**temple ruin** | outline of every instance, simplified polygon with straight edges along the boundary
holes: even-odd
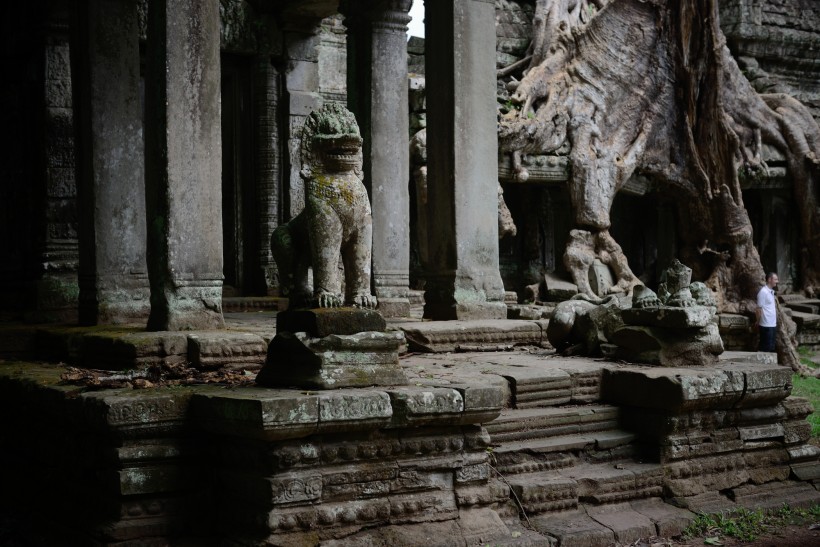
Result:
[[[0,398],[3,507],[15,538],[37,545],[484,545],[603,546],[680,535],[697,514],[748,508],[810,507],[820,503],[820,450],[812,441],[809,400],[792,396],[792,373],[812,374],[798,359],[796,348],[820,349],[817,185],[820,178],[820,10],[809,0],[426,0],[423,39],[406,37],[412,0],[86,0],[37,1],[1,7],[5,150],[0,164]],[[755,352],[753,294],[766,270],[780,273],[778,354]]]

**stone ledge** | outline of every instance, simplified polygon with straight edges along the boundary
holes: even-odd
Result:
[[[602,399],[611,403],[638,407],[662,409],[678,412],[711,408],[732,408],[738,406],[763,406],[783,400],[791,393],[791,370],[783,367],[754,363],[727,362],[719,368],[670,368],[623,366],[604,370],[602,382]]]
[[[543,332],[546,327],[546,321],[508,320],[473,320],[469,321],[446,321],[394,323],[390,327],[404,331],[410,351],[432,352],[436,353],[458,351],[496,351],[510,348],[517,345],[540,345],[547,340]]]
[[[38,327],[35,337],[35,358],[67,362],[73,365],[104,370],[116,370],[139,369],[151,366],[170,365],[190,365],[203,369],[236,368],[259,369],[264,362],[267,350],[265,340],[259,335],[228,330],[183,332],[177,331],[148,332],[137,328],[109,327],[53,327]]]

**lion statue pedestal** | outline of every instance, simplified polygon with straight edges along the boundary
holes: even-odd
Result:
[[[306,206],[292,221],[277,228],[271,237],[271,249],[279,271],[281,289],[289,298],[289,310],[277,315],[277,336],[270,342],[266,363],[255,380],[261,385],[313,389],[405,384],[407,380],[399,364],[398,351],[405,341],[401,332],[385,332],[385,321],[374,309],[378,303],[371,291],[372,218],[368,195],[362,180],[362,140],[354,115],[339,104],[328,104],[307,117],[301,136],[301,176],[305,182]],[[344,267],[344,296],[339,268],[340,259]]]

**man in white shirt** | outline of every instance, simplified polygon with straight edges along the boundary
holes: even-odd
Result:
[[[776,273],[771,272],[766,275],[766,283],[759,291],[757,295],[756,321],[759,331],[759,351],[764,352],[775,352],[776,318],[775,288],[778,283],[778,277]]]

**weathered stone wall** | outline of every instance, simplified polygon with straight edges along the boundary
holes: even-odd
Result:
[[[2,209],[0,224],[4,234],[0,248],[3,258],[0,268],[0,307],[19,312],[24,310],[32,320],[75,318],[78,293],[76,274],[77,260],[77,216],[71,74],[68,41],[68,12],[60,5],[55,5],[46,11],[15,6],[3,19],[2,68],[8,79],[2,89],[3,107],[4,152],[0,167],[0,201]]]
[[[720,4],[721,25],[733,54],[759,93],[785,93],[796,98],[808,106],[816,119],[820,119],[820,57],[817,52],[820,48],[820,6],[815,0],[722,0]]]
[[[532,39],[532,22],[534,10],[534,0],[495,0],[496,12],[496,34],[497,66],[502,67],[507,66],[524,57]]]
[[[343,23],[343,17],[339,14],[324,19],[321,24],[320,37],[318,48],[319,92],[326,102],[336,102],[346,105],[347,97],[347,50],[346,29]]]
[[[26,417],[3,428],[2,476],[8,497],[0,501],[2,510],[10,499],[29,512],[43,503],[37,497],[48,491],[49,504],[38,527],[45,533],[60,529],[60,543],[93,541],[101,545],[158,541],[181,536],[197,544],[194,538],[219,537],[234,544],[316,544],[320,541],[348,537],[367,528],[406,525],[396,538],[411,546],[431,522],[448,522],[464,544],[471,532],[507,530],[493,511],[484,516],[496,520],[482,526],[457,526],[461,515],[509,502],[509,488],[490,477],[489,435],[479,424],[498,415],[502,403],[501,390],[412,387],[315,392],[250,388],[236,391],[204,386],[170,389],[88,391],[58,384],[62,368],[29,364],[5,365],[0,376],[0,412]],[[46,537],[42,544],[51,544],[57,538]]]

